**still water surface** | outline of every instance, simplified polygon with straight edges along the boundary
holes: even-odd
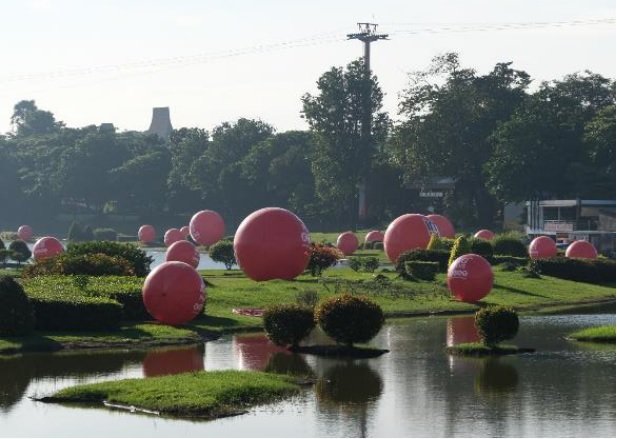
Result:
[[[448,356],[443,350],[446,345],[476,339],[472,317],[440,317],[409,319],[388,323],[372,343],[392,351],[379,358],[367,360],[338,360],[290,354],[272,345],[261,334],[245,334],[225,337],[198,347],[169,348],[136,353],[76,354],[42,354],[0,359],[0,436],[202,436],[258,437],[341,436],[485,436],[615,436],[615,346],[577,343],[564,340],[562,335],[585,326],[615,323],[615,314],[523,317],[520,330],[515,342],[520,346],[537,347],[538,353],[494,359],[475,359]],[[34,402],[28,397],[47,395],[61,388],[79,383],[130,377],[154,376],[185,371],[225,369],[229,368],[286,372],[317,377],[319,383],[299,396],[276,404],[259,407],[242,416],[206,422],[178,420],[97,408],[84,408]],[[324,335],[314,334],[316,341]]]

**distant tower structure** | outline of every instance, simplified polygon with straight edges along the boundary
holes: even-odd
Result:
[[[155,134],[162,138],[166,140],[170,138],[171,133],[173,129],[170,119],[170,112],[169,107],[154,107],[153,110],[152,119],[150,127],[147,131],[148,134]]]
[[[111,132],[115,132],[115,127],[113,123],[101,123],[99,127],[99,131],[103,132],[106,131]]]

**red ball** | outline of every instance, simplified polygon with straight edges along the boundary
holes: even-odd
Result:
[[[350,231],[342,233],[338,236],[336,245],[339,250],[346,256],[353,254],[357,249],[359,244],[358,239],[354,233]]]
[[[477,232],[474,236],[476,238],[487,240],[491,240],[494,238],[495,234],[491,231],[486,229],[482,229]]]
[[[197,269],[200,259],[200,255],[195,245],[188,241],[184,240],[179,240],[170,245],[166,252],[165,261],[180,261],[188,264]]]
[[[182,234],[184,240],[190,236],[190,229],[188,225],[181,227],[180,230]]]
[[[202,210],[194,215],[191,219],[189,224],[190,234],[193,240],[200,245],[204,245],[208,246],[217,242],[224,236],[225,228],[224,222],[221,216],[217,212],[210,210]]]
[[[188,372],[195,372],[204,370],[204,356],[197,346],[186,347],[149,351],[143,361],[142,369],[145,377],[151,377],[167,375],[171,375]]]
[[[423,215],[417,214],[405,214],[394,220],[388,227],[384,236],[384,249],[391,262],[395,263],[401,253],[414,249],[425,249],[430,240],[429,221]]]
[[[171,325],[178,325],[186,323],[196,317],[202,311],[205,301],[205,285],[199,273],[191,266],[183,262],[173,261],[163,263],[154,269],[146,278],[142,291],[143,302],[150,315],[155,319],[163,323]]]
[[[455,231],[454,227],[448,218],[444,216],[436,214],[431,214],[426,217],[435,224],[438,230],[441,237],[450,238],[455,238]]]
[[[566,250],[566,257],[571,258],[577,258],[594,259],[598,257],[597,251],[593,245],[587,241],[583,240],[578,240],[571,243]]]
[[[530,243],[528,251],[530,258],[535,259],[539,259],[550,258],[556,256],[557,252],[556,244],[554,240],[547,236],[539,236],[532,240],[532,242]]]
[[[156,233],[155,228],[151,225],[142,225],[139,229],[138,234],[138,238],[142,243],[146,243],[146,244],[154,241],[156,237]]]
[[[283,279],[290,280],[301,274],[307,266],[310,258],[310,238],[308,230],[300,218],[286,209],[271,207],[257,210],[245,218],[237,229],[234,240],[234,250],[238,264],[247,276],[256,281],[261,281],[275,279]]]
[[[475,325],[475,320],[473,316],[466,317],[458,317],[448,318],[447,325],[447,346],[453,346],[462,343],[468,343],[481,341]]]
[[[474,254],[466,254],[456,259],[449,267],[447,275],[447,281],[448,287],[456,299],[465,302],[476,302],[482,299],[491,291],[493,284],[493,273],[490,264],[481,256]]]
[[[169,246],[176,242],[184,239],[185,238],[180,230],[176,228],[171,228],[166,231],[164,237],[164,245]]]
[[[384,238],[384,233],[378,230],[373,230],[369,232],[368,232],[365,237],[365,242],[383,242]]]
[[[27,241],[31,240],[33,236],[33,232],[32,228],[28,225],[21,225],[18,229],[17,233],[20,239],[26,241]]]
[[[47,258],[56,256],[60,254],[64,251],[64,247],[60,241],[54,237],[48,237],[43,237],[36,241],[33,247],[32,252],[35,260],[39,261]]]

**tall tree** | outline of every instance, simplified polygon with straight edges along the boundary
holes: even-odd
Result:
[[[15,105],[11,119],[11,123],[15,129],[16,135],[21,136],[48,134],[63,126],[62,122],[56,122],[54,115],[50,112],[41,110],[37,107],[34,100],[22,100]]]

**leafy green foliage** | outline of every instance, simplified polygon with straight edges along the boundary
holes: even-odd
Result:
[[[439,266],[439,271],[443,272],[447,271],[449,255],[449,252],[444,250],[430,250],[416,249],[402,253],[399,257],[396,264],[396,271],[400,274],[407,274],[406,263],[409,261],[418,261],[437,262]]]
[[[0,277],[0,336],[22,336],[27,335],[33,331],[35,319],[32,306],[21,285],[15,281],[12,277],[6,276]]]
[[[415,279],[429,281],[434,281],[437,274],[439,270],[439,262],[415,261],[411,261],[406,261],[405,264],[406,273],[411,277]]]
[[[373,256],[361,257],[355,256],[357,257],[352,257],[348,258],[349,262],[349,267],[356,272],[361,270],[363,271],[373,273],[379,266],[379,259]]]
[[[226,240],[222,240],[209,247],[208,251],[209,255],[212,260],[216,262],[220,262],[224,264],[227,270],[231,270],[232,266],[238,263],[236,262],[233,244],[233,242]]]
[[[132,244],[106,241],[94,241],[96,242],[78,243],[70,243],[65,254],[75,256],[93,254],[104,254],[113,257],[118,257],[124,259],[130,263],[134,275],[141,277],[147,275],[150,270],[150,265],[153,261],[152,257],[146,255],[144,251]]]
[[[428,244],[426,248],[426,250],[437,250],[441,249],[442,246],[440,238],[438,234],[432,233]]]
[[[278,305],[265,309],[263,316],[263,322],[266,335],[276,344],[280,346],[297,346],[303,339],[307,337],[315,326],[315,322],[312,308],[305,307],[293,304],[288,304],[284,305]]]
[[[92,241],[94,238],[94,234],[91,228],[87,226],[82,225],[78,222],[73,221],[70,226],[67,235],[67,239],[71,242]]]
[[[492,241],[494,254],[499,255],[504,255],[518,257],[527,257],[527,248],[523,242],[519,239],[515,237],[510,236],[506,234],[499,234],[494,237]]]
[[[518,314],[512,309],[500,306],[491,306],[482,308],[475,313],[475,325],[484,344],[488,346],[494,346],[503,341],[514,338],[518,332],[519,324]]]
[[[337,342],[349,345],[356,343],[365,343],[371,340],[380,330],[384,321],[383,311],[379,305],[365,296],[355,296],[348,294],[344,294],[328,298],[319,303],[315,311],[315,319],[325,333]]]
[[[486,259],[490,259],[493,255],[493,247],[492,242],[481,239],[475,238],[471,238],[471,253],[478,254]]]
[[[30,277],[52,275],[78,275],[101,276],[135,276],[133,265],[121,256],[112,256],[102,253],[74,254],[68,253],[64,253],[54,257],[46,258],[28,266],[22,272],[22,277]]]
[[[21,264],[21,263],[26,261],[33,255],[28,247],[27,243],[22,240],[16,240],[11,242],[9,246],[10,254],[11,258],[17,261]]]
[[[296,294],[296,303],[301,306],[307,308],[314,309],[319,301],[319,294],[316,290],[310,289],[305,290],[301,291]]]
[[[537,263],[542,274],[575,281],[578,282],[584,282],[598,284],[615,284],[615,261],[608,259],[597,259],[593,260],[585,259],[558,257],[544,259],[539,259]]]
[[[339,259],[343,257],[342,253],[337,248],[322,244],[311,243],[311,250],[309,262],[307,268],[310,272],[312,276],[320,276],[323,271],[328,268],[335,265]]]
[[[461,236],[456,239],[449,256],[448,263],[448,267],[459,257],[463,255],[471,253],[471,246],[468,240],[465,236]]]

